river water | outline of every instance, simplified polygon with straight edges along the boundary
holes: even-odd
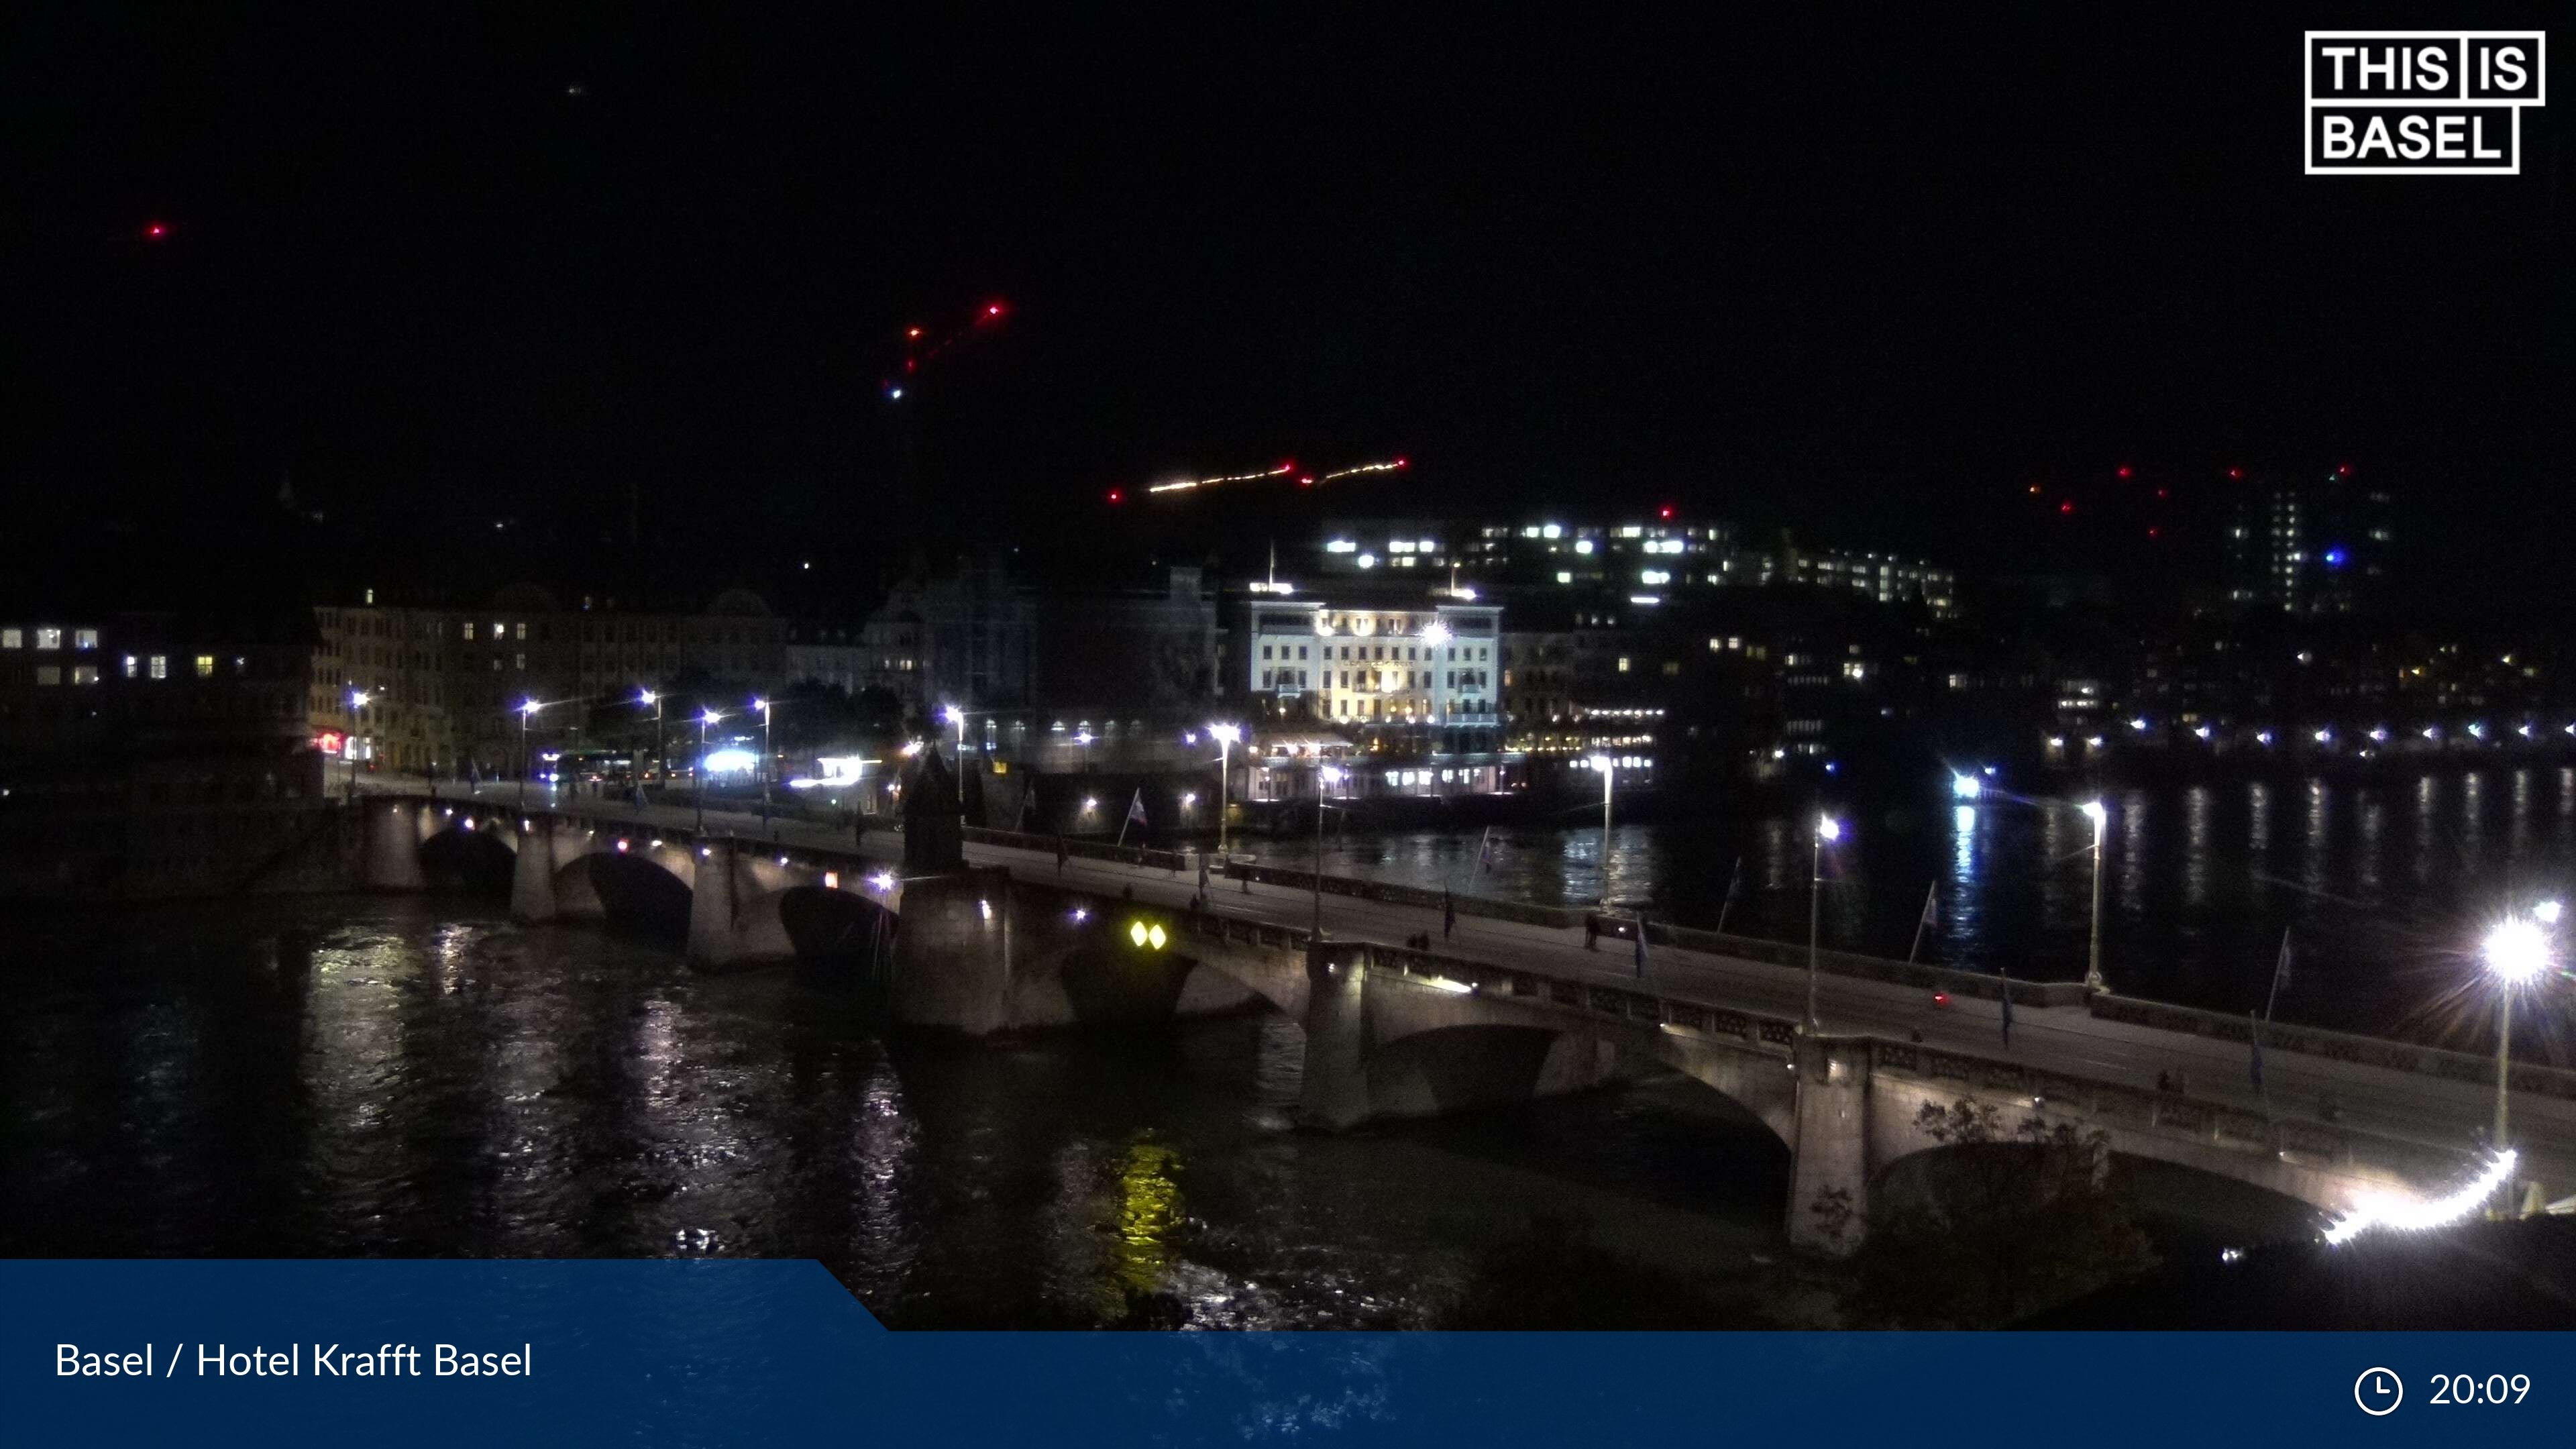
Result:
[[[690,974],[672,945],[579,926],[521,928],[481,897],[401,898],[342,897],[19,920],[9,932],[0,1031],[0,1253],[15,1256],[815,1256],[895,1325],[1409,1327],[1457,1322],[1501,1291],[1538,1302],[1541,1319],[1584,1318],[1580,1293],[1546,1309],[1546,1233],[1571,1223],[1574,1242],[1689,1300],[1658,1321],[1777,1322],[1783,1307],[1774,1274],[1787,1155],[1764,1128],[1684,1081],[1336,1138],[1293,1129],[1302,1047],[1296,1027],[1274,1016],[1224,1018],[1146,1037],[1059,1036],[973,1049],[887,1038],[866,993],[781,971],[721,979]],[[1620,1286],[1594,1277],[1582,1289],[1615,1306]],[[1758,1290],[1762,1311],[1725,1306]]]
[[[2474,944],[2498,912],[2554,896],[2576,902],[2576,768],[2552,765],[2445,772],[2373,782],[2278,777],[2110,790],[2103,864],[2104,971],[2114,990],[2232,1012],[2264,1009],[2286,930],[2294,948],[2289,982],[2274,1009],[2282,1020],[2491,1049],[2489,999],[2475,989]],[[1831,802],[1848,833],[1824,853],[1820,931],[1825,945],[1904,958],[1931,894],[1935,925],[1922,934],[1922,959],[2039,980],[2082,977],[2091,916],[2092,828],[2071,797],[2015,798],[1996,789],[1971,807],[1946,799]],[[1807,938],[1812,851],[1809,810],[1770,806],[1613,826],[1607,865],[1610,897],[1666,920],[1733,931],[1800,943]],[[1548,903],[1589,904],[1603,890],[1602,838],[1596,812],[1554,828],[1496,828],[1491,867],[1479,867],[1482,833],[1404,832],[1326,838],[1325,870]],[[2516,1049],[2571,1062],[2566,1010],[2516,1024]],[[1315,857],[1311,839],[1251,839],[1243,848],[1276,863],[1304,869]]]
[[[888,1035],[870,993],[784,970],[722,979],[690,974],[673,943],[581,926],[518,928],[485,896],[341,897],[17,916],[0,943],[0,1255],[786,1256],[819,1258],[889,1323],[907,1326],[1413,1327],[1463,1323],[1741,1325],[1819,1321],[1827,1312],[1781,1248],[1787,1153],[1763,1128],[1703,1088],[1677,1081],[1333,1138],[1293,1128],[1303,1044],[1276,1016],[1227,1017],[1148,1036],[1061,1035],[969,1048]],[[2121,990],[2229,1009],[2261,1006],[2285,925],[2298,942],[2283,1018],[2474,1041],[2486,1018],[2465,948],[2503,902],[2562,890],[2576,847],[2576,772],[2547,767],[2364,785],[2279,779],[2113,792],[2105,862],[2106,972]],[[1827,857],[1822,923],[1829,944],[1903,955],[1930,887],[1938,908],[1926,958],[2044,978],[2080,975],[2090,902],[2090,826],[2065,803],[1990,799],[1964,815],[1945,802],[1845,803],[1853,833]],[[1607,858],[1611,895],[1671,919],[1799,940],[1806,921],[1807,816],[1775,810],[1619,827]],[[1601,890],[1598,829],[1500,831],[1492,871],[1477,873],[1477,838],[1421,833],[1328,840],[1326,866],[1543,901],[1583,902]],[[2568,1060],[2567,1013],[2548,994],[2517,1021],[2516,1052]],[[2207,1184],[2175,1186],[2167,1209],[2197,1214],[2212,1198]],[[1303,865],[1308,845],[1251,841],[1260,853]]]

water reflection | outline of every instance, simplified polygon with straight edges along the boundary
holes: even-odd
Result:
[[[672,950],[583,927],[524,929],[456,903],[340,899],[73,919],[0,958],[15,1010],[0,1014],[0,1253],[24,1256],[558,1256],[743,1255],[820,1258],[884,1319],[903,1326],[1421,1327],[1440,1323],[1493,1238],[1526,1233],[1537,1215],[1577,1215],[1628,1252],[1692,1273],[1752,1272],[1752,1253],[1777,1254],[1785,1159],[1766,1130],[1691,1083],[1552,1102],[1521,1112],[1327,1139],[1290,1129],[1302,1077],[1302,1033],[1277,1015],[1199,1022],[1168,1038],[1055,1038],[977,1049],[885,1040],[866,1001],[782,972],[735,978],[693,977]],[[1388,857],[1425,873],[1457,868],[1454,842],[1390,843]]]
[[[2576,891],[2576,766],[2379,781],[2283,778],[2125,789],[2112,794],[2105,864],[2105,967],[2117,987],[2234,1012],[2260,1007],[2282,931],[2291,930],[2327,968],[2297,975],[2279,1008],[2288,1018],[2361,1030],[2394,1030],[2453,974],[2460,936],[2510,889]],[[1974,969],[2065,980],[2081,976],[2090,916],[2091,827],[2069,798],[2020,799],[1999,788],[1975,804],[1838,801],[1855,833],[1835,848],[1824,909],[1828,940],[1897,957],[1909,949],[1927,885],[1937,885],[1939,926],[1924,939],[1924,957]],[[1809,807],[1780,804],[1620,827],[1618,891],[1668,920],[1713,926],[1723,909],[1731,929],[1791,942],[1805,939]],[[1598,831],[1498,830],[1497,867],[1474,890],[1549,903],[1589,898],[1590,880],[1559,869],[1569,843]],[[1334,867],[1381,869],[1403,880],[1404,835],[1341,843]],[[1740,896],[1728,905],[1724,885],[1736,857],[1745,860]]]

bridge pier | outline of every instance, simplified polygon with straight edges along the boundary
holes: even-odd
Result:
[[[1869,1106],[1873,1056],[1869,1039],[1822,1037],[1800,1034],[1793,1049],[1796,1078],[1791,1178],[1787,1231],[1793,1246],[1835,1257],[1857,1252],[1866,1235],[1870,1170]]]
[[[557,915],[553,838],[556,826],[552,819],[540,817],[522,824],[512,880],[511,913],[513,920],[527,924],[551,922]]]
[[[1366,948],[1352,943],[1314,942],[1307,948],[1308,998],[1304,1020],[1305,1056],[1298,1116],[1312,1125],[1336,1132],[1356,1127],[1373,1116],[1368,1071],[1369,1048],[1365,1001],[1368,972]]]
[[[979,1038],[1015,1026],[1013,965],[1011,952],[1013,888],[1008,870],[992,867],[911,878],[902,885],[902,926],[896,937],[891,984],[890,1011],[898,1024],[952,1030]]]
[[[701,845],[693,880],[686,949],[687,960],[694,967],[721,967],[732,963],[735,957],[735,916],[739,890],[736,847],[729,839]]]
[[[361,808],[365,813],[363,881],[369,889],[403,891],[424,889],[426,884],[419,851],[422,829],[422,806],[413,801],[371,802]]]

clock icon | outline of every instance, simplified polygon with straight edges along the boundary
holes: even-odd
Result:
[[[2366,1414],[2377,1418],[2394,1412],[2403,1401],[2402,1383],[2394,1371],[2384,1367],[2373,1367],[2362,1372],[2354,1384],[2354,1396],[2358,1407]]]

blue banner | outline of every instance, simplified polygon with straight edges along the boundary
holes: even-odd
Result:
[[[2558,1371],[2574,1340],[2558,1334],[2023,1334],[887,1333],[816,1263],[780,1261],[146,1261],[0,1261],[0,1440],[29,1444],[708,1445],[838,1442],[909,1444],[1479,1443],[1923,1442],[2026,1434],[2165,1449],[2197,1439],[2298,1443],[2335,1430],[2387,1444],[2444,1443],[2499,1432],[2542,1443],[2576,1428],[2576,1375]]]

